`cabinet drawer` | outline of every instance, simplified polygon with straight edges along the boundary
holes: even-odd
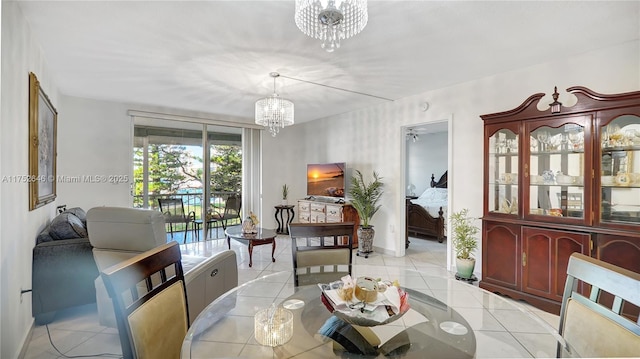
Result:
[[[310,223],[310,215],[307,213],[299,213],[299,217],[298,215],[299,221],[301,223]]]
[[[300,213],[305,212],[309,212],[310,210],[310,203],[306,202],[300,202],[298,203],[299,211]]]
[[[310,222],[313,223],[325,223],[326,221],[325,215],[321,213],[312,213],[310,217]]]
[[[311,212],[318,213],[325,213],[325,204],[311,203]]]
[[[337,218],[341,220],[342,218],[342,206],[328,205],[326,205],[326,213],[327,217]]]

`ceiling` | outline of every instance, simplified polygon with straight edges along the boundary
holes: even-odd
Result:
[[[362,33],[342,42],[342,47],[330,54],[320,48],[320,41],[307,37],[294,24],[294,1],[45,1],[19,0],[19,5],[43,51],[47,67],[60,91],[66,95],[129,103],[147,104],[217,115],[221,118],[253,118],[255,101],[272,93],[273,82],[268,73],[275,71],[287,76],[395,100],[412,95],[518,68],[551,61],[638,39],[640,35],[640,2],[590,1],[369,1],[369,21]],[[388,101],[280,77],[277,81],[277,93],[295,102],[297,123],[308,121],[383,103]]]

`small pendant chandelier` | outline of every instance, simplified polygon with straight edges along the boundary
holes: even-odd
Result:
[[[270,133],[274,138],[278,133],[280,128],[294,124],[294,104],[289,100],[280,97],[276,92],[276,78],[281,75],[275,71],[269,74],[274,80],[273,86],[274,90],[273,95],[256,101],[255,106],[255,123],[269,128]]]
[[[339,47],[341,39],[347,39],[361,32],[367,24],[368,19],[367,4],[367,0],[295,0],[295,22],[299,29],[305,34],[309,36],[323,41],[321,47],[328,52],[332,52]]]

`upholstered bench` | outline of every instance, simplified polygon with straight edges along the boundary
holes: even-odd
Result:
[[[102,270],[130,257],[167,242],[164,217],[159,211],[118,207],[94,207],[87,212],[87,227],[90,241],[93,247],[93,253],[98,269]],[[210,257],[182,256],[182,261],[185,277],[190,320],[193,321],[202,310],[211,302],[230,289],[236,287],[238,283],[237,261],[235,251],[227,250]],[[100,324],[105,326],[116,327],[116,323],[111,300],[108,295],[101,278],[99,276],[95,282],[97,304]]]

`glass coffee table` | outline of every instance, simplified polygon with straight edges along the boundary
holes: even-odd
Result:
[[[231,249],[231,238],[243,242],[248,242],[249,262],[249,267],[252,267],[252,261],[253,247],[256,246],[268,244],[272,244],[272,261],[275,262],[275,258],[274,255],[276,247],[276,243],[275,239],[277,235],[275,230],[256,227],[257,233],[242,233],[242,226],[233,226],[235,227],[230,227],[225,230],[225,234],[227,238],[228,248]]]

